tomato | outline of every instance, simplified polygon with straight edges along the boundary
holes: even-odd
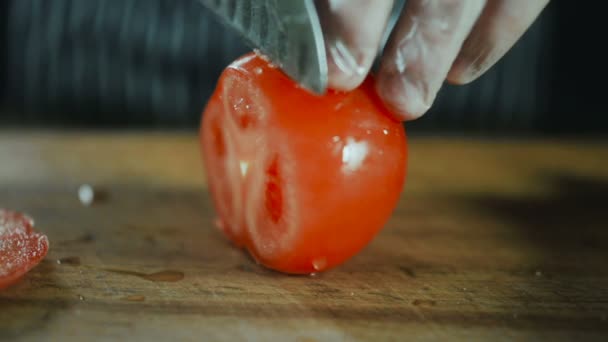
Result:
[[[349,92],[330,92],[320,97],[300,88],[282,72],[264,59],[251,53],[236,60],[224,70],[212,95],[203,111],[199,135],[207,181],[213,204],[219,217],[218,223],[222,230],[236,245],[247,249],[256,261],[269,268],[286,273],[299,274],[324,271],[343,263],[363,249],[383,227],[391,216],[404,186],[407,160],[406,136],[403,124],[393,119],[374,92],[372,75],[358,88]]]
[[[49,245],[47,237],[33,230],[33,220],[21,214],[5,210],[0,208],[0,289],[4,289],[17,281],[34,267],[46,256]]]

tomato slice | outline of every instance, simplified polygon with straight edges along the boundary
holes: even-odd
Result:
[[[236,245],[247,249],[255,259],[266,267],[283,272],[299,274],[324,271],[343,263],[364,248],[383,227],[392,214],[404,186],[407,160],[407,140],[403,124],[393,119],[375,94],[371,75],[359,88],[349,92],[329,92],[322,96],[316,96],[301,88],[278,69],[251,52],[236,60],[223,71],[214,92],[202,114],[200,141],[209,190],[222,230]]]
[[[34,267],[46,256],[49,246],[48,239],[44,234],[34,231],[32,219],[22,214],[2,209],[0,209],[0,289],[3,289],[13,284]]]

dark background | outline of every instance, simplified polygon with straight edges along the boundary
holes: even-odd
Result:
[[[0,48],[2,52],[0,63],[0,126],[56,127],[143,128],[189,129],[197,127],[202,109],[222,69],[231,61],[248,50],[239,38],[221,26],[198,1],[190,0],[0,0]],[[410,130],[422,132],[504,134],[551,134],[602,135],[608,132],[608,119],[603,103],[606,96],[604,81],[606,56],[603,2],[572,2],[553,0],[533,26],[509,53],[486,76],[467,86],[444,86],[432,110],[421,119],[408,124]]]

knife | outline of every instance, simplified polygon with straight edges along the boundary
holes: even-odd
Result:
[[[238,32],[247,44],[282,69],[285,74],[298,83],[302,87],[320,96],[326,92],[328,80],[328,68],[323,35],[318,14],[313,0],[199,0],[218,17],[223,24]]]

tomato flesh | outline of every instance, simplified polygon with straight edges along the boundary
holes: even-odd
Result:
[[[40,262],[46,256],[49,245],[47,237],[44,234],[34,231],[33,224],[33,220],[22,214],[2,209],[0,209],[0,289],[3,289],[15,283]]]
[[[238,246],[246,248],[256,260],[266,267],[282,272],[299,274],[326,271],[344,262],[362,250],[385,225],[395,207],[404,186],[407,160],[407,140],[403,124],[393,119],[374,93],[372,75],[358,88],[349,92],[329,92],[322,96],[316,96],[301,88],[278,69],[251,52],[236,60],[224,70],[214,92],[202,114],[200,141],[209,190],[224,233]]]

